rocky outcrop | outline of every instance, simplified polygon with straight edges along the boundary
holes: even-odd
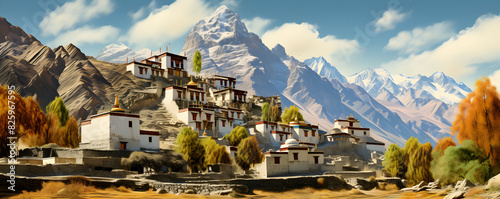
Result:
[[[488,183],[485,188],[487,190],[495,189],[500,190],[500,174],[499,174],[495,176],[490,179],[489,179]]]
[[[457,182],[454,188],[445,198],[446,199],[453,199],[464,198],[470,188],[476,186],[468,180],[466,179]]]

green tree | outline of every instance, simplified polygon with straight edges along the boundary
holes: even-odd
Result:
[[[236,157],[236,163],[247,173],[251,166],[262,162],[263,156],[261,152],[258,147],[258,143],[255,137],[256,136],[252,136],[242,140],[240,144],[238,145],[237,149],[238,149]]]
[[[265,102],[262,106],[261,109],[262,117],[262,121],[270,121],[269,108],[269,103]]]
[[[59,126],[64,126],[68,120],[69,118],[69,114],[67,109],[61,97],[55,97],[55,99],[49,103],[46,107],[46,111],[47,113],[51,112],[55,113],[58,117],[59,121]]]
[[[186,127],[182,129],[181,133],[178,134],[176,142],[177,148],[176,146],[176,151],[182,154],[188,165],[190,172],[197,172],[202,170],[205,161],[204,158],[205,153],[205,149],[202,145],[199,139],[198,133],[190,128]]]
[[[454,184],[459,180],[466,179],[474,183],[484,184],[491,176],[488,157],[484,155],[484,150],[470,140],[464,140],[461,146],[450,146],[446,148],[443,155],[433,160],[431,168],[431,171],[435,179],[439,179],[443,185]]]
[[[404,161],[405,163],[404,156],[404,151],[402,148],[395,144],[391,144],[385,153],[384,156],[385,157],[383,163],[385,169],[391,176],[396,177],[404,177],[404,166],[405,168]]]
[[[299,121],[304,121],[302,114],[300,112],[299,108],[294,105],[293,105],[289,107],[291,108],[285,108],[285,109],[282,114],[281,119],[282,122],[287,124],[291,121],[294,121],[296,117]]]
[[[279,122],[280,120],[280,113],[279,108],[276,104],[274,107],[272,107],[271,113],[272,117],[271,115],[271,120],[274,122]]]
[[[418,148],[410,157],[409,161],[408,170],[406,173],[406,177],[410,185],[414,185],[419,183],[423,181],[428,183],[433,181],[432,173],[431,173],[430,169],[432,158],[432,145],[429,143],[425,143]]]
[[[230,145],[233,146],[238,146],[241,141],[242,140],[248,137],[249,135],[247,131],[244,127],[240,126],[237,126],[227,135],[223,137],[227,140],[228,140]]]
[[[404,172],[406,173],[408,166],[410,163],[410,159],[413,155],[420,147],[421,145],[417,138],[416,138],[412,136],[407,141],[405,144],[404,151],[404,161],[405,159],[404,166]]]
[[[231,159],[229,153],[226,151],[225,146],[222,146],[218,144],[211,138],[203,138],[205,139],[201,139],[201,144],[204,146],[205,150],[205,163],[204,167],[205,167],[209,164],[216,164],[218,163],[231,164]]]
[[[198,50],[194,53],[193,60],[193,72],[196,72],[198,74],[201,72],[202,68],[202,59],[201,54]]]

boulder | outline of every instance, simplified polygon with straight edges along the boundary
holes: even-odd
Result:
[[[418,184],[414,186],[408,188],[404,188],[399,191],[410,191],[417,192],[422,191],[427,189],[427,186],[423,180],[422,182],[421,182]]]
[[[369,181],[364,179],[358,178],[348,179],[348,184],[349,184],[355,188],[357,189],[364,190],[370,190],[375,188],[379,186],[378,185],[377,181]]]
[[[473,183],[466,179],[465,179],[461,181],[458,181],[453,189],[453,191],[448,194],[445,198],[446,199],[453,199],[464,198],[464,195],[468,192],[469,188],[475,186]]]
[[[165,189],[161,188],[160,188],[156,190],[156,193],[159,194],[166,194],[167,192]]]
[[[192,189],[187,189],[183,191],[185,192],[183,193],[190,194],[196,194],[196,192]]]
[[[494,189],[492,188],[500,189],[500,174],[499,174],[495,176],[490,179],[489,180],[487,186],[484,188],[487,190]]]

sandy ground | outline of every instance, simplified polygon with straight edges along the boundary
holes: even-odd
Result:
[[[367,191],[352,190],[348,191],[340,191],[318,190],[310,188],[303,189],[295,190],[284,192],[267,192],[256,190],[254,191],[254,195],[244,195],[244,198],[253,198],[257,199],[278,198],[297,199],[310,198],[352,198],[363,199],[386,198],[390,199],[403,198],[444,198],[444,196],[435,194],[430,194],[424,191],[416,193],[410,192],[401,192],[396,190],[390,191],[375,190]],[[182,194],[178,195],[170,194],[158,194],[154,191],[138,192],[137,191],[127,192],[104,190],[97,190],[94,192],[80,193],[78,198],[138,198],[149,199],[172,198],[193,198],[191,199],[200,198],[231,198],[227,196],[205,196],[189,194]],[[55,194],[44,194],[36,192],[31,192],[12,197],[10,198],[40,198],[42,199],[63,198],[67,197],[59,197]],[[483,197],[472,197],[475,198],[485,198]]]

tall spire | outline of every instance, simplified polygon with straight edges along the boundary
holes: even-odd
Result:
[[[112,109],[111,108],[111,112],[125,112],[124,109],[121,108],[119,102],[117,94],[115,94],[115,103]]]

